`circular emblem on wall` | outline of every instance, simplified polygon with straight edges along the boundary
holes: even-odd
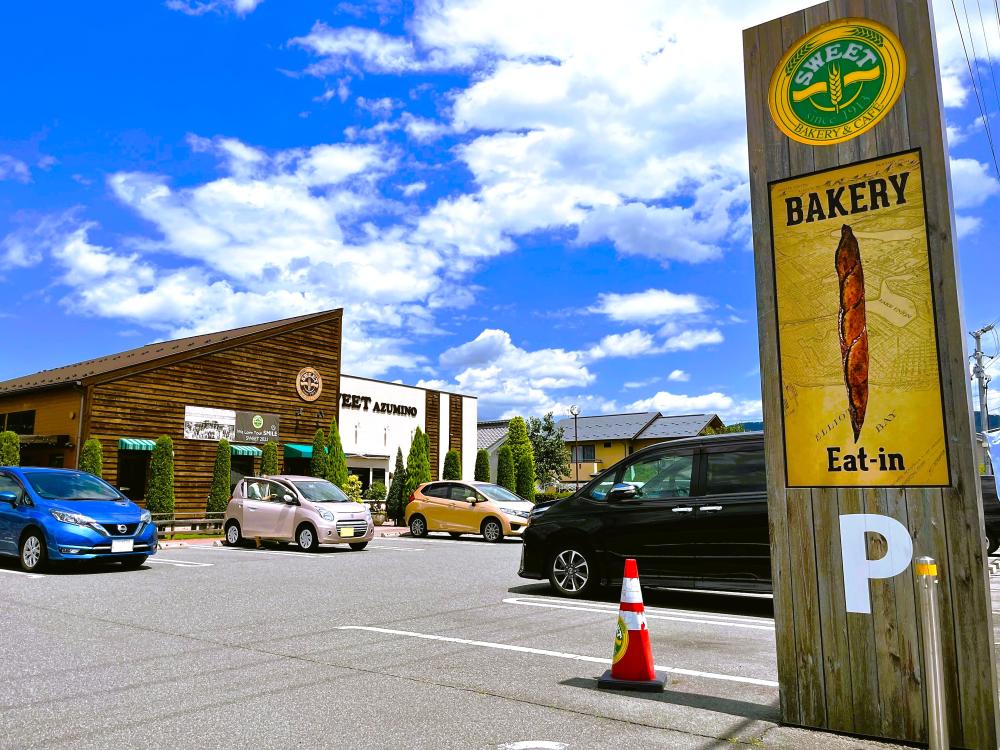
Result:
[[[322,392],[322,379],[318,371],[315,368],[307,367],[300,370],[296,378],[296,389],[300,398],[308,402],[312,402],[319,398]]]
[[[264,425],[264,421],[261,415],[254,415],[252,420],[252,424],[255,429],[262,429],[263,425]]]
[[[844,18],[819,26],[798,40],[785,54],[772,74],[768,97],[770,112],[779,129],[793,140],[810,145],[831,145],[849,140],[873,128],[890,110],[902,92],[906,71],[905,55],[901,43],[887,26],[868,19]]]

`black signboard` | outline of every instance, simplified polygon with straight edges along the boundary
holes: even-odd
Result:
[[[240,443],[265,443],[269,441],[279,441],[279,415],[256,412],[236,411],[235,442]]]

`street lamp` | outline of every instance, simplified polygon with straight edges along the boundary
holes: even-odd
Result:
[[[577,491],[579,488],[579,464],[580,452],[578,442],[578,417],[580,410],[578,406],[574,404],[570,408],[570,412],[574,419],[574,452],[575,476],[576,478],[575,485]]]

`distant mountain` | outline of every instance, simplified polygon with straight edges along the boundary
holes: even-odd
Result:
[[[755,422],[743,422],[738,424],[742,424],[744,431],[750,432],[763,430],[763,421],[757,421]],[[992,416],[991,418],[991,424],[992,422]]]

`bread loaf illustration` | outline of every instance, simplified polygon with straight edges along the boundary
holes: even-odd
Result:
[[[868,381],[869,359],[863,269],[859,245],[850,226],[845,224],[842,228],[842,235],[835,254],[835,264],[839,281],[839,333],[844,376],[848,399],[848,406],[855,442],[857,442],[864,422],[868,399]]]

